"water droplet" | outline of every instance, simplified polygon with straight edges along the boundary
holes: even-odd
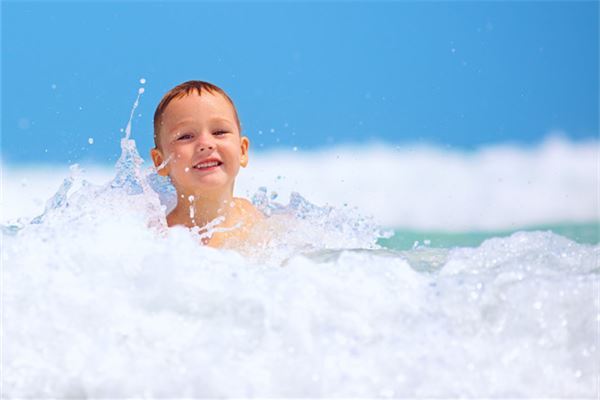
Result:
[[[142,84],[145,84],[146,83],[146,79],[144,78],[142,78],[138,81]]]
[[[88,142],[90,145],[94,143],[94,139],[91,137],[89,137],[88,140]]]
[[[18,126],[21,130],[25,130],[29,128],[31,124],[28,118],[20,118],[18,121]]]

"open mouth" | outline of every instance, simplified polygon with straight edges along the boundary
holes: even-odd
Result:
[[[192,167],[195,169],[200,170],[204,170],[216,167],[222,165],[222,162],[217,160],[207,160],[209,161],[204,161],[197,164]]]

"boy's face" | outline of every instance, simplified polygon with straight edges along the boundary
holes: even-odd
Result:
[[[165,168],[158,172],[162,175],[169,175],[178,193],[188,195],[192,194],[200,196],[209,192],[232,190],[240,166],[247,166],[249,141],[247,137],[241,137],[232,105],[220,94],[203,91],[201,96],[194,92],[181,98],[173,99],[162,114],[162,122],[158,135],[158,148],[150,151],[155,166],[159,166],[164,160],[170,159]]]

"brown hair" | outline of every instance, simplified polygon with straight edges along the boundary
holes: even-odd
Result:
[[[180,84],[168,91],[163,97],[157,107],[154,114],[154,140],[155,148],[158,148],[158,136],[161,122],[162,114],[173,99],[180,98],[188,95],[194,91],[196,91],[198,95],[201,95],[203,90],[204,90],[212,94],[219,93],[224,96],[227,101],[232,105],[238,128],[241,134],[241,126],[235,105],[229,96],[222,89],[215,85],[204,81],[191,80]]]

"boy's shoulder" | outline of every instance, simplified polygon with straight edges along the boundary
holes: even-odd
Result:
[[[234,198],[235,206],[238,210],[243,218],[248,220],[257,221],[265,218],[264,214],[257,209],[251,202],[244,198]]]
[[[237,228],[231,231],[219,232],[213,235],[208,244],[213,247],[241,248],[248,244],[248,242],[256,225],[265,218],[264,214],[259,211],[251,202],[243,198],[234,198],[233,201],[234,214],[231,223],[238,224]]]

